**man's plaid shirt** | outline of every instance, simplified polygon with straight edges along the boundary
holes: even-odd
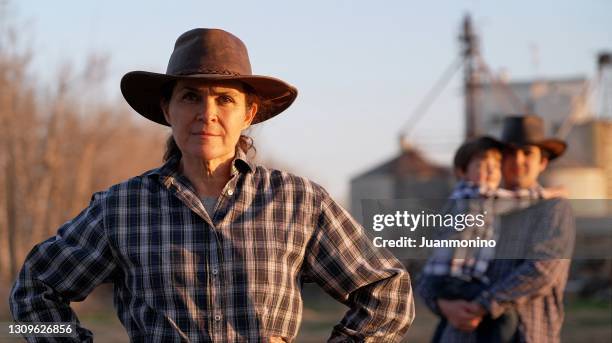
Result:
[[[254,165],[239,150],[233,162],[232,177],[220,196],[213,214],[209,216],[188,180],[178,172],[178,159],[172,159],[161,167],[95,194],[89,207],[60,228],[56,236],[34,247],[28,257],[11,293],[11,309],[16,321],[77,321],[76,316],[69,306],[70,301],[81,301],[101,282],[114,282],[114,303],[120,319],[133,342],[249,342],[266,341],[274,335],[293,342],[297,334],[302,316],[301,284],[306,280],[315,282],[334,298],[348,306],[349,310],[332,332],[332,338],[341,341],[394,342],[403,336],[415,315],[409,276],[400,263],[386,251],[374,248],[358,223],[317,184],[291,174]],[[90,340],[91,332],[79,326],[79,340]]]
[[[559,343],[564,314],[563,305],[563,297],[568,275],[575,238],[575,225],[571,204],[566,199],[550,199],[540,201],[525,209],[507,214],[501,219],[501,231],[496,250],[505,250],[500,256],[508,256],[510,250],[514,256],[526,256],[521,259],[498,258],[491,260],[485,273],[491,284],[473,300],[483,306],[492,318],[498,318],[508,309],[515,309],[519,317],[519,342]],[[417,288],[426,305],[438,316],[442,315],[438,306],[436,292],[431,286],[431,279],[427,274],[423,274]],[[450,343],[477,343],[476,334],[459,331],[451,325],[447,325],[441,335],[441,342]]]

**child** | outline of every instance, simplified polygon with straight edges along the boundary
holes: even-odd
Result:
[[[492,138],[485,136],[462,144],[457,151],[454,158],[454,167],[456,176],[460,180],[453,191],[450,197],[452,199],[467,199],[497,197],[499,187],[501,180],[501,165],[503,144]]]
[[[445,230],[444,235],[456,234],[462,239],[473,239],[477,237],[488,240],[497,238],[493,218],[498,215],[530,206],[534,201],[564,195],[564,189],[541,189],[514,191],[500,188],[502,155],[505,145],[491,137],[481,137],[464,143],[457,151],[454,158],[455,173],[459,180],[450,197],[452,201],[452,213],[486,213],[484,226],[461,231]],[[475,248],[459,248],[437,248],[428,261],[424,269],[424,276],[419,288],[426,302],[436,302],[441,299],[452,300],[460,299],[471,301],[490,285],[486,273],[489,262],[494,258],[495,252],[493,247]],[[479,342],[489,341],[493,336],[495,342],[514,342],[518,324],[518,314],[513,310],[507,310],[503,315],[494,320],[486,316],[476,329],[476,334]],[[443,317],[432,341],[439,342],[447,324]]]
[[[509,190],[499,187],[501,182],[501,167],[502,153],[505,147],[504,144],[488,136],[485,136],[469,141],[461,145],[457,151],[454,158],[454,168],[455,174],[459,180],[452,193],[449,199],[507,198],[505,199],[529,199],[533,200],[567,196],[567,192],[564,187],[541,188],[531,192],[523,190]]]
[[[489,137],[481,137],[465,143],[457,150],[454,160],[455,172],[459,180],[450,197],[453,202],[453,212],[458,213],[489,211],[485,218],[496,215],[491,201],[483,200],[474,202],[466,199],[515,198],[513,192],[499,188],[501,180],[501,165],[503,144]],[[436,299],[456,300],[461,299],[470,301],[478,296],[489,284],[486,274],[488,263],[494,256],[494,248],[439,248],[434,251],[424,270],[425,277],[428,281],[429,297]],[[488,318],[484,318],[476,330],[477,336],[488,337],[496,337],[498,342],[508,342],[513,340],[518,324],[518,316],[515,311],[511,310],[495,320]],[[492,221],[488,218],[484,227],[476,229],[469,229],[459,233],[462,239],[474,238],[477,233],[481,239],[494,239],[495,235]],[[432,341],[439,341],[447,324],[443,317]]]

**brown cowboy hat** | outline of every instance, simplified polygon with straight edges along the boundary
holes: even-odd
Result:
[[[565,152],[567,145],[564,141],[554,138],[545,138],[544,122],[541,117],[534,115],[512,115],[504,117],[501,142],[510,147],[519,147],[527,145],[533,145],[537,146],[548,153],[548,159],[552,160],[560,156]]]
[[[124,75],[121,81],[121,90],[124,97],[133,109],[145,117],[155,122],[169,126],[160,107],[163,86],[169,82],[184,79],[223,80],[237,80],[251,87],[263,102],[252,123],[254,124],[267,120],[280,113],[290,106],[297,96],[297,89],[285,82],[276,78],[265,76],[253,75],[246,46],[240,39],[228,32],[218,29],[207,29],[197,28],[184,33],[177,39],[165,74],[142,71],[133,71]]]

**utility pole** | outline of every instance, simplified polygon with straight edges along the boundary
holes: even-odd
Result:
[[[465,109],[465,139],[471,139],[479,135],[477,103],[478,83],[478,70],[477,66],[478,46],[477,37],[473,31],[471,19],[468,13],[464,18],[462,28],[462,33],[459,37],[462,49],[462,54],[464,61],[464,87]]]
[[[612,90],[612,53],[608,51],[603,51],[598,54],[598,68],[599,90],[598,95],[600,103],[597,115],[601,118],[612,119],[612,104],[611,100]]]

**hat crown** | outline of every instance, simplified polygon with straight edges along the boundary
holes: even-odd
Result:
[[[545,137],[545,131],[544,122],[542,118],[536,115],[515,115],[504,117],[503,126],[501,141],[510,146],[518,146],[535,145],[548,152],[548,159],[551,160],[556,158],[563,154],[567,147],[566,143],[559,139]]]
[[[166,74],[173,75],[213,74],[228,75],[252,75],[252,71],[246,46],[239,38],[224,30],[216,29],[197,28],[183,33],[177,40],[168,64]]]
[[[135,71],[129,72],[122,77],[120,86],[123,96],[133,109],[148,119],[163,125],[169,125],[159,104],[164,94],[164,89],[169,83],[187,79],[214,82],[222,80],[236,80],[249,87],[248,91],[254,93],[260,99],[257,113],[251,124],[255,124],[270,119],[287,109],[296,99],[298,92],[296,88],[281,80],[273,77],[257,75],[253,75],[246,46],[240,39],[228,32],[218,29],[208,29],[198,28],[183,33],[176,41],[165,74],[142,71]]]
[[[501,140],[506,143],[519,144],[519,145],[532,144],[541,141],[545,139],[544,124],[542,118],[534,115],[525,115],[521,116],[509,116],[504,118],[502,135]]]

